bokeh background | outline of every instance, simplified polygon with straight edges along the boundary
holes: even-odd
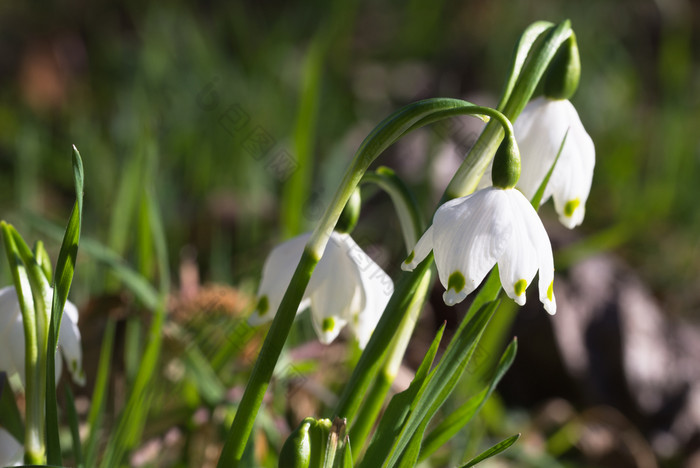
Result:
[[[360,2],[186,2],[128,1],[90,2],[76,0],[37,2],[4,1],[0,6],[0,216],[16,225],[30,239],[51,239],[51,223],[64,224],[72,204],[71,144],[81,149],[86,175],[83,238],[112,249],[148,279],[156,275],[145,220],[144,189],[153,189],[162,210],[174,281],[181,297],[220,288],[238,312],[254,291],[265,255],[277,242],[313,227],[361,139],[388,113],[413,100],[436,96],[460,97],[482,105],[496,105],[518,34],[532,21],[571,19],[579,44],[583,69],[579,90],[572,100],[596,145],[597,166],[584,224],[571,233],[560,228],[549,204],[541,210],[553,241],[562,286],[560,316],[587,310],[586,318],[553,326],[534,303],[520,314],[506,313],[492,339],[495,350],[503,338],[518,333],[523,350],[516,367],[473,435],[525,432],[518,449],[494,466],[698,466],[700,398],[697,359],[700,300],[700,137],[700,4],[689,0],[491,1],[428,0]],[[414,190],[428,218],[451,175],[478,134],[479,124],[465,119],[414,134],[391,149],[380,162],[394,168]],[[104,316],[142,317],[108,267],[82,251],[71,298],[81,306],[85,354],[97,353]],[[368,190],[356,238],[393,275],[404,253],[399,227],[385,196]],[[165,402],[146,435],[165,445],[169,428],[179,427],[179,438],[188,441],[178,461],[163,461],[164,455],[131,461],[154,466],[207,466],[182,419],[168,422]],[[454,328],[466,307],[444,308],[437,291],[423,317],[428,330],[445,320]],[[114,384],[116,410],[129,372]],[[623,302],[631,283],[641,302]],[[407,356],[407,369],[420,358],[420,347]],[[10,282],[7,268],[1,267],[2,284]],[[570,341],[580,342],[580,349],[565,349]],[[587,354],[583,364],[575,359],[577,351]],[[55,256],[58,242],[46,241]],[[417,333],[417,342],[433,338]]]

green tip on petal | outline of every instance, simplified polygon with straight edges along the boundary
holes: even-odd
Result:
[[[335,329],[335,321],[333,317],[328,317],[324,319],[322,323],[322,328],[324,332],[329,332]]]
[[[524,293],[525,293],[527,286],[527,281],[524,279],[519,279],[514,285],[514,289],[516,296],[520,296]]]
[[[263,316],[268,312],[269,308],[269,303],[268,299],[266,295],[262,295],[259,300],[256,308],[256,312],[259,316]]]
[[[547,298],[551,301],[553,301],[553,281],[552,281],[549,286],[547,290]]]
[[[404,262],[405,264],[409,264],[414,260],[415,256],[415,251],[412,250],[411,252],[405,260]]]
[[[448,280],[448,290],[452,289],[457,293],[464,289],[466,282],[464,275],[458,271],[454,271],[450,276]]]
[[[564,213],[567,217],[571,217],[579,206],[580,206],[580,200],[581,199],[577,198],[576,199],[570,200],[565,204],[564,209]]]

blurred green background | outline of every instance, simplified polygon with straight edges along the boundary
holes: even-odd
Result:
[[[622,257],[643,278],[668,314],[697,322],[700,308],[700,142],[699,3],[681,0],[561,1],[464,1],[428,0],[360,2],[233,2],[75,1],[8,1],[0,3],[0,214],[32,239],[38,237],[34,215],[63,224],[73,201],[69,146],[74,143],[83,154],[86,182],[83,236],[104,243],[150,277],[154,268],[139,234],[144,186],[154,188],[164,216],[172,270],[194,255],[202,283],[228,283],[252,294],[266,253],[280,240],[312,227],[360,141],[386,114],[411,101],[432,96],[460,97],[483,105],[496,105],[514,44],[522,30],[532,21],[571,19],[578,40],[583,68],[580,87],[573,101],[596,145],[597,165],[585,222],[557,257],[560,269],[594,252],[610,251]],[[455,166],[479,131],[474,121],[462,120],[451,127],[425,131],[393,147],[380,163],[393,166],[416,191],[428,217]],[[399,228],[386,197],[370,195],[358,233],[359,245],[372,246],[392,274],[403,254]],[[72,295],[79,304],[116,287],[105,269],[82,254]],[[3,284],[10,282],[6,268],[0,268]],[[542,215],[555,219],[550,205]]]

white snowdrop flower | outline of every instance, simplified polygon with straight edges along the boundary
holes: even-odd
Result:
[[[460,302],[479,285],[494,265],[498,264],[501,283],[507,295],[520,305],[526,304],[525,292],[538,270],[540,299],[549,314],[556,313],[556,303],[553,291],[553,279],[554,271],[551,245],[547,234],[536,212],[519,190],[490,187],[478,191],[468,196],[451,200],[441,206],[434,216],[432,226],[426,231],[402,266],[404,270],[412,270],[433,250],[440,281],[446,289],[443,298],[446,304],[451,306]]]
[[[15,374],[19,375],[23,385],[25,384],[25,345],[23,319],[14,285],[0,289],[0,371],[4,371],[10,376]],[[66,301],[58,339],[59,348],[74,381],[82,386],[86,380],[82,366],[81,336],[77,325],[78,319],[78,310],[71,302]],[[61,366],[59,361],[56,366],[56,383],[59,379],[61,374]],[[47,313],[47,323],[49,318]]]
[[[356,243],[350,235],[333,232],[323,255],[316,267],[308,284],[298,311],[310,306],[314,328],[320,341],[327,345],[333,341],[345,325],[349,324],[359,343],[360,347],[364,348],[393,292],[393,281]],[[265,263],[258,292],[258,306],[249,319],[249,323],[254,326],[271,320],[278,309],[310,235],[307,233],[288,240],[272,250]]]
[[[0,428],[0,467],[20,466],[24,455],[24,448],[11,434],[1,427]]]
[[[590,192],[595,162],[595,148],[592,140],[584,128],[576,110],[568,100],[539,97],[529,103],[513,125],[514,133],[521,153],[521,174],[517,186],[528,199],[532,199],[555,160],[565,136],[566,140],[557,163],[543,195],[542,203],[552,197],[561,223],[570,229],[580,224],[584,219],[586,201]]]

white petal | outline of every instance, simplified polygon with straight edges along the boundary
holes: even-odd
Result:
[[[15,332],[7,334],[2,344],[3,348],[5,348],[10,360],[14,363],[14,370],[20,377],[23,387],[26,381],[25,378],[26,373],[25,360],[25,345],[24,330],[21,322],[15,322]]]
[[[15,288],[12,286],[8,286],[0,289],[0,335],[2,335],[4,330],[17,319],[17,318],[21,313]]]
[[[440,281],[447,290],[443,296],[446,304],[453,305],[461,301],[480,284],[486,274],[496,263],[508,245],[512,231],[510,223],[501,213],[507,208],[507,199],[504,190],[492,187],[478,191],[471,195],[450,201],[441,206],[434,217],[433,248]],[[459,279],[450,285],[450,278]]]
[[[401,265],[402,270],[407,271],[411,271],[424,260],[433,248],[433,226],[431,225],[421,237],[412,251],[406,259]]]
[[[291,239],[275,247],[268,256],[263,267],[262,277],[257,296],[259,305],[257,309],[249,316],[248,321],[251,326],[256,326],[272,319],[276,313],[302,255],[310,234],[306,233]]]
[[[0,467],[19,466],[23,456],[23,446],[8,432],[4,429],[0,427]]]
[[[358,312],[354,313],[350,319],[350,325],[358,341],[360,349],[364,349],[394,291],[394,286],[390,277],[368,256],[361,249],[352,256],[358,269],[364,304]]]
[[[22,317],[15,289],[12,285],[4,288],[0,289],[0,343],[5,343],[6,348],[0,351],[0,371],[5,371],[9,378],[19,371],[15,362],[16,357],[21,357],[20,365],[23,377],[24,373],[24,333],[22,323]],[[20,335],[22,339],[21,348],[21,354],[12,351],[9,347],[9,337],[14,335]]]
[[[565,145],[550,182],[552,196],[554,200],[556,210],[559,215],[560,222],[570,229],[578,225],[584,220],[585,206],[590,191],[595,163],[595,148],[592,140],[583,127],[574,108],[569,103],[569,120],[571,124]]]
[[[64,312],[59,333],[59,347],[66,362],[69,372],[76,383],[83,386],[85,382],[85,377],[82,364],[81,335],[77,324],[78,320],[78,310],[71,302],[67,301],[64,307]],[[57,381],[59,375],[57,371]]]
[[[314,328],[320,341],[325,344],[329,344],[336,338],[351,316],[353,311],[359,310],[362,306],[362,297],[359,281],[359,274],[351,256],[349,249],[356,245],[349,235],[333,232],[330,238],[323,255],[314,272],[307,288],[307,293],[311,300],[311,311]]]
[[[533,249],[536,253],[537,263],[537,267],[539,274],[538,284],[540,300],[543,304],[546,311],[551,314],[556,313],[556,303],[553,291],[553,282],[554,270],[553,257],[551,245],[548,235],[539,217],[528,201],[524,197],[520,197],[516,202],[521,205],[521,212],[529,233],[529,237]]]
[[[522,167],[521,176],[517,186],[528,198],[532,198],[544,179],[554,161],[565,136],[566,140],[560,158],[544,193],[542,203],[550,197],[554,197],[555,207],[560,216],[560,221],[570,229],[582,222],[585,210],[585,204],[590,190],[595,160],[595,151],[593,143],[585,130],[573,105],[568,100],[553,100],[541,97],[530,102],[514,125],[515,136],[521,151]]]
[[[504,190],[509,202],[508,210],[500,215],[510,219],[513,231],[508,245],[498,262],[500,279],[503,288],[507,295],[521,306],[525,304],[526,298],[525,291],[532,281],[538,269],[538,260],[534,237],[540,234],[538,228],[544,229],[534,209],[520,191],[513,189]]]

